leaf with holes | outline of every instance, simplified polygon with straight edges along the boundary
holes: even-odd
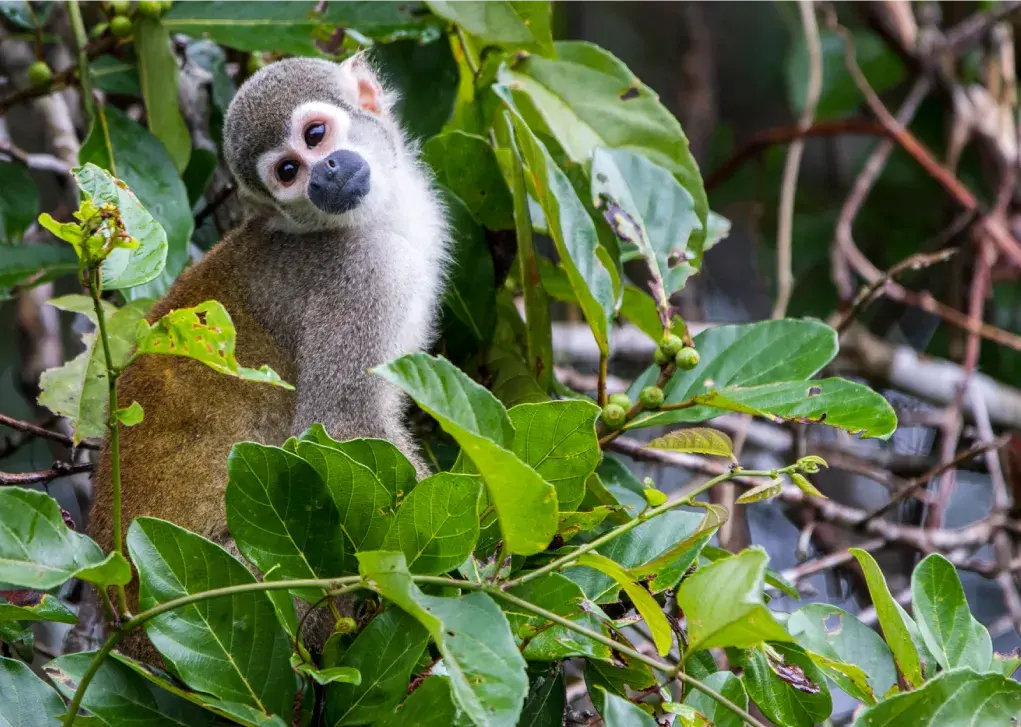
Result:
[[[710,720],[710,724],[714,727],[743,727],[745,723],[742,718],[714,699],[697,689],[689,689],[683,703],[695,708],[701,714]],[[748,697],[743,681],[730,672],[722,671],[712,673],[701,679],[704,684],[713,689],[741,708],[746,710],[748,706]]]
[[[822,673],[811,660],[799,647],[793,645],[775,644],[769,647],[773,652],[772,656],[756,648],[749,654],[746,665],[744,682],[749,695],[766,717],[776,724],[794,727],[813,727],[830,717],[832,709],[832,701]]]
[[[179,309],[169,312],[153,324],[145,322],[139,325],[137,336],[139,354],[156,354],[181,356],[199,361],[221,373],[252,381],[270,384],[293,390],[293,386],[285,382],[268,366],[264,365],[258,370],[239,366],[235,357],[236,332],[229,314],[222,304],[213,299],[190,308]]]
[[[645,448],[686,453],[692,453],[728,457],[732,460],[736,461],[733,451],[733,444],[729,436],[725,433],[714,429],[702,427],[694,427],[674,431],[654,439],[645,446]]]

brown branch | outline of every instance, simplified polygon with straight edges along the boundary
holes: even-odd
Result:
[[[997,3],[993,8],[983,12],[975,12],[946,32],[942,50],[956,57],[968,50],[998,23],[1006,18],[1021,7],[1021,3],[1016,0]]]
[[[0,472],[0,486],[20,486],[45,483],[57,478],[80,473],[91,472],[95,466],[91,463],[70,464],[56,461],[51,469],[42,471],[25,473],[6,473]]]
[[[0,141],[0,155],[6,156],[12,161],[32,170],[52,172],[63,175],[69,175],[72,167],[64,161],[53,155],[42,153],[29,153],[9,141]]]
[[[809,560],[783,572],[784,578],[794,584],[820,572],[831,569],[840,567],[854,560],[853,556],[847,548],[827,555]],[[887,544],[883,538],[875,538],[854,546],[872,552],[881,549]]]
[[[99,445],[87,441],[83,441],[75,445],[72,438],[60,432],[53,431],[29,422],[16,419],[0,413],[0,425],[2,425],[33,436],[58,442],[69,447],[77,447],[85,449],[99,449]]]
[[[10,93],[0,99],[0,114],[4,114],[14,105],[36,98],[45,96],[73,85],[77,81],[78,71],[77,65],[72,65],[62,71],[55,73],[49,81],[43,84],[21,88]],[[106,35],[88,46],[85,51],[90,61],[114,49],[121,40],[112,35]]]

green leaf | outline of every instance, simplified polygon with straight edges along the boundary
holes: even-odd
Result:
[[[703,252],[707,251],[729,236],[731,229],[731,222],[726,218],[710,210],[708,215],[706,239],[703,248]]]
[[[745,721],[726,707],[704,693],[694,688],[689,688],[683,703],[692,707],[707,718],[714,727],[743,727]],[[711,674],[700,680],[707,686],[713,689],[743,709],[748,709],[748,698],[743,681],[730,672],[720,671]]]
[[[697,530],[703,519],[701,514],[688,511],[669,511],[637,527],[597,549],[597,552],[615,562],[625,569],[635,569],[655,561]],[[582,568],[572,567],[564,571],[567,576],[579,584],[590,599],[598,603],[608,603],[617,600],[620,587],[611,577]],[[697,548],[693,548],[673,559],[670,564],[661,568],[657,566],[658,574],[649,585],[656,593],[674,586],[697,556]]]
[[[196,360],[223,374],[234,376],[245,380],[270,384],[293,391],[293,386],[283,381],[267,364],[256,370],[240,366],[235,357],[236,332],[229,313],[218,301],[210,300],[193,307],[174,310],[166,314],[153,324],[142,323],[137,330],[138,354],[157,354],[182,356]]]
[[[3,254],[0,258],[0,300],[8,296],[10,289],[16,286],[23,286],[27,288],[55,279],[61,276],[75,273],[78,268],[78,260],[74,250],[65,245],[41,244],[13,245],[3,247]]]
[[[733,451],[733,444],[729,436],[725,433],[714,429],[703,427],[694,427],[674,431],[654,439],[644,447],[648,449],[662,450],[686,453],[693,453],[727,457],[736,461]]]
[[[523,646],[522,655],[530,661],[555,661],[575,656],[581,656],[608,661],[612,659],[610,649],[604,645],[512,603],[500,602],[515,637]],[[510,589],[511,594],[529,603],[556,614],[599,633],[606,633],[606,628],[597,615],[598,607],[587,601],[580,587],[568,578],[557,573],[550,573]]]
[[[1011,677],[1021,664],[1021,656],[1015,655],[1006,655],[994,653],[991,665],[990,670],[1001,674],[1006,677]]]
[[[822,674],[808,656],[796,646],[776,644],[772,646],[779,658],[769,657],[759,649],[750,652],[745,671],[745,682],[749,695],[766,717],[776,724],[792,727],[812,727],[830,717],[832,709],[832,701]]]
[[[39,193],[25,166],[11,162],[0,162],[0,245],[11,245],[20,240],[25,230],[35,221],[39,208]],[[6,259],[7,252],[5,248],[4,256]]]
[[[901,727],[907,715],[911,724],[945,727],[974,727],[978,725],[1010,724],[1021,719],[1021,685],[998,674],[979,674],[969,669],[957,669],[939,674],[916,690],[895,695],[865,710],[854,723],[855,727]]]
[[[43,591],[52,589],[72,578],[79,578],[99,586],[122,585],[131,580],[131,570],[126,560],[114,553],[107,556],[97,544],[87,537],[68,528],[56,500],[41,492],[8,486],[0,488],[0,522],[5,524],[0,530],[0,583]]]
[[[821,603],[806,604],[789,617],[786,626],[788,631],[795,639],[797,643],[812,654],[820,655],[836,662],[857,667],[866,675],[868,682],[867,689],[863,689],[848,678],[844,671],[813,659],[827,675],[842,689],[858,699],[867,703],[874,703],[875,699],[886,694],[897,681],[897,672],[890,650],[879,635],[852,615],[833,605]]]
[[[70,624],[75,624],[78,620],[75,614],[71,611],[57,598],[48,594],[43,594],[38,602],[28,605],[16,605],[9,603],[5,598],[0,598],[0,622],[19,621],[46,621]]]
[[[585,41],[555,42],[558,58],[554,60],[532,55],[500,70],[499,79],[520,94],[526,95],[535,114],[526,117],[530,126],[555,138],[569,158],[578,164],[587,165],[597,147],[614,148],[623,147],[640,153],[670,171],[693,197],[701,229],[706,229],[708,204],[700,172],[679,122],[660,101],[656,93],[634,76],[625,64],[605,50]]]
[[[765,572],[765,582],[768,586],[778,590],[795,600],[800,599],[800,594],[796,588],[785,578],[778,572],[768,567]],[[721,548],[707,544],[702,549],[700,555],[704,557],[710,562],[715,562],[733,557],[730,552]]]
[[[871,599],[876,609],[877,616],[887,644],[901,673],[909,685],[916,688],[922,685],[924,680],[919,654],[912,640],[906,618],[891,594],[880,567],[869,553],[857,548],[852,548],[848,550],[856,558],[865,576]]]
[[[108,657],[104,661],[86,691],[81,706],[110,725],[136,724],[142,727],[212,727],[215,723],[214,716],[201,708],[158,687],[118,660]],[[62,656],[50,662],[44,669],[65,697],[70,699],[93,659],[95,652],[85,652]]]
[[[517,144],[530,184],[548,222],[550,236],[553,240],[563,266],[579,304],[602,352],[608,353],[609,324],[615,313],[616,295],[610,266],[599,243],[594,224],[567,176],[555,163],[548,150],[526,124],[510,101],[509,93],[504,88],[500,94],[509,107]]]
[[[36,656],[35,649],[35,633],[32,627],[18,622],[0,622],[0,645],[5,645],[15,657],[28,664],[32,664]]]
[[[321,424],[314,424],[301,435],[299,439],[313,442],[342,452],[347,456],[370,470],[390,494],[393,501],[398,502],[415,487],[417,474],[414,467],[404,454],[392,443],[384,439],[364,438],[340,442],[331,438]]]
[[[453,437],[472,460],[486,482],[489,499],[496,510],[505,548],[511,553],[525,555],[542,552],[557,530],[557,502],[555,489],[509,450],[513,443],[514,433],[508,413],[494,396],[445,359],[416,352],[371,370],[405,391]]]
[[[960,667],[969,667],[981,672],[988,670],[993,655],[992,644],[988,631],[971,613],[956,569],[945,557],[935,553],[928,556],[919,563],[912,574],[911,583],[914,614],[921,637],[944,671]]]
[[[182,33],[195,37],[205,36],[218,43],[244,51],[263,51],[302,55],[319,55],[315,40],[323,34],[329,37],[331,29],[353,27],[364,35],[383,40],[404,35],[420,36],[430,30],[428,19],[422,17],[423,5],[413,2],[354,2],[334,4],[327,7],[325,15],[315,14],[316,2],[305,2],[236,4],[232,2],[198,2],[176,3],[162,18],[163,25],[172,33]]]
[[[142,91],[136,63],[118,59],[111,55],[103,55],[90,62],[89,69],[93,87],[109,94],[123,95],[142,99]]]
[[[28,665],[13,659],[0,657],[0,724],[4,727],[51,727],[57,724],[66,711],[65,705],[56,692],[33,672]]]
[[[835,330],[817,321],[785,319],[748,324],[718,326],[705,331],[694,338],[694,344],[700,354],[700,363],[694,370],[676,372],[663,388],[666,403],[673,404],[687,401],[698,395],[717,390],[722,392],[729,387],[753,387],[783,381],[804,381],[817,374],[837,354],[838,346]],[[628,427],[649,426],[663,426],[676,423],[702,421],[719,415],[719,410],[697,406],[686,409],[639,414]],[[650,366],[634,383],[627,393],[636,401],[642,388],[655,383],[659,375],[659,366]]]
[[[601,505],[587,511],[560,511],[558,518],[558,529],[557,534],[566,542],[583,532],[594,530],[614,511],[608,506]]]
[[[737,504],[748,504],[761,501],[769,500],[776,497],[782,493],[783,483],[778,477],[756,486],[748,490],[739,496],[736,501]]]
[[[179,109],[178,74],[177,62],[172,52],[170,34],[160,21],[140,14],[135,16],[133,40],[138,61],[139,78],[146,110],[147,127],[162,143],[174,161],[178,172],[183,172],[187,166],[191,151],[191,136]]]
[[[165,266],[156,278],[145,284],[123,291],[128,299],[161,298],[189,260],[188,244],[195,226],[186,190],[172,158],[159,140],[123,112],[111,105],[98,107],[95,122],[79,153],[79,161],[84,165],[90,163],[97,165],[125,182],[138,201],[165,232]]]
[[[90,162],[72,170],[76,181],[85,196],[99,205],[106,203],[116,205],[125,232],[137,241],[137,247],[130,249],[123,247],[113,250],[103,262],[102,284],[104,289],[120,289],[137,287],[156,278],[166,266],[168,251],[167,233],[159,222],[149,213],[125,182],[116,178],[100,166]]]
[[[621,460],[611,454],[604,454],[602,461],[597,468],[596,476],[588,480],[586,484],[588,493],[595,495],[600,504],[622,506],[630,516],[635,516],[646,507],[642,483]],[[625,515],[617,518],[617,522],[625,522],[630,518]],[[606,500],[607,495],[611,501]]]
[[[295,668],[296,672],[311,677],[317,684],[324,685],[335,683],[346,683],[356,685],[361,684],[361,674],[357,669],[350,667],[333,667],[320,669],[306,662],[301,662]],[[292,654],[291,658],[292,662],[297,659],[297,655]]]
[[[629,574],[636,579],[644,579],[653,575],[654,579],[650,585],[654,592],[668,587],[673,584],[660,583],[660,574],[676,567],[677,563],[683,560],[690,563],[721,526],[727,521],[729,514],[725,507],[706,503],[706,513],[698,527],[666,552],[642,565],[629,569]]]
[[[518,651],[506,619],[489,596],[481,592],[474,592],[456,599],[427,596],[414,585],[402,554],[379,552],[358,553],[361,573],[380,593],[416,618],[428,630],[441,654],[455,700],[477,726],[484,727],[513,727],[517,722],[528,687],[524,660]]]
[[[312,465],[300,457],[281,449],[243,441],[233,446],[228,459],[228,481],[226,489],[226,514],[228,527],[241,553],[265,573],[273,569],[272,580],[327,578],[355,572],[354,550],[341,527],[342,516],[323,479]],[[313,603],[323,596],[322,590],[302,591],[301,596]],[[351,508],[345,513],[350,517],[361,503],[351,502]]]
[[[423,147],[423,157],[431,167],[438,182],[451,191],[462,201],[478,224],[493,230],[513,228],[512,206],[513,201],[492,148],[483,137],[456,130],[440,134],[430,139]]]
[[[393,498],[371,471],[348,456],[341,450],[300,440],[296,448],[296,454],[313,468],[323,482],[336,510],[340,516],[339,529],[344,537],[342,558],[329,566],[342,575],[358,572],[357,562],[352,556],[359,550],[371,550],[381,546],[393,521]]]
[[[471,3],[431,0],[427,3],[433,13],[461,27],[467,32],[486,42],[514,49],[528,50],[548,56],[555,55],[551,33],[550,3],[543,0],[497,0],[490,2]]]
[[[701,568],[682,582],[677,594],[678,605],[687,617],[688,631],[688,653],[708,648],[730,646],[741,648],[750,648],[766,641],[792,641],[790,637],[763,602],[762,593],[767,557],[765,551],[759,547],[751,547],[730,558],[712,563]]]
[[[482,483],[477,476],[441,472],[425,479],[417,485],[398,510],[382,548],[404,553],[409,568],[412,572],[424,574],[441,574],[455,569],[471,555],[479,536],[478,502],[482,491]]]
[[[658,309],[665,318],[670,310],[669,297],[683,288],[688,278],[701,268],[703,235],[692,235],[704,227],[696,212],[694,198],[676,179],[670,171],[629,149],[606,149],[598,146],[593,153],[591,173],[591,190],[593,205],[600,210],[621,243],[622,254],[634,253],[644,259],[650,273],[649,285]]]
[[[105,352],[96,332],[91,332],[83,336],[86,350],[60,367],[45,371],[40,378],[39,403],[57,414],[67,417],[74,427],[74,442],[79,442],[86,438],[102,438],[106,435],[109,418],[109,390]],[[135,332],[151,303],[150,299],[132,301],[119,310],[108,304],[103,303],[111,362],[114,368],[123,368],[130,359],[135,343]],[[70,301],[65,297],[56,306],[79,312],[84,301]],[[95,309],[85,314],[95,322]]]
[[[39,2],[32,6],[25,0],[3,0],[0,4],[0,14],[11,22],[20,27],[29,30],[40,28],[46,23],[50,15],[52,8]]]
[[[876,703],[877,699],[869,682],[867,675],[860,667],[846,663],[806,650],[806,654],[821,672],[851,696],[867,705]]]
[[[631,577],[627,571],[612,560],[595,552],[589,552],[581,555],[576,561],[579,565],[593,568],[613,578],[625,591],[648,626],[659,654],[664,657],[670,650],[673,640],[671,627],[659,605],[651,595]]]
[[[631,702],[610,692],[599,686],[599,699],[602,703],[601,713],[605,727],[656,727],[657,723],[653,717]]]
[[[333,727],[368,723],[387,715],[399,704],[406,694],[411,673],[425,650],[429,634],[417,620],[400,609],[391,607],[372,619],[343,653],[339,666],[358,670],[362,678],[360,684],[336,683],[328,687],[325,711],[327,723]]]
[[[445,203],[452,232],[454,266],[450,273],[443,302],[467,328],[475,340],[484,343],[491,340],[496,321],[495,282],[492,256],[483,231],[472,218],[463,202],[450,191],[440,188]]]
[[[379,721],[373,723],[373,727],[404,727],[410,719],[416,727],[471,727],[472,722],[454,703],[451,692],[450,681],[446,676],[433,675],[427,678],[417,686],[414,690],[396,710]]]
[[[548,483],[556,487],[559,506],[566,510],[576,507],[584,497],[586,481],[598,465],[600,454],[595,424],[601,410],[590,402],[561,400],[519,405],[509,410],[508,414],[515,431],[513,450],[520,460],[531,467]]]
[[[563,727],[564,717],[566,697],[564,680],[562,667],[558,664],[547,670],[531,676],[529,692],[517,727]]]
[[[114,417],[123,425],[128,427],[137,425],[143,421],[144,417],[144,411],[141,406],[137,401],[133,401],[129,407],[117,409],[114,413]]]
[[[441,36],[430,43],[411,38],[376,44],[369,51],[370,61],[388,85],[397,91],[398,99],[394,112],[406,133],[413,139],[425,140],[439,133],[452,115],[457,96],[459,76],[457,64],[449,40]],[[363,2],[362,5],[385,4]],[[336,4],[328,7],[344,7]]]
[[[290,717],[296,680],[289,664],[290,640],[277,620],[272,603],[264,592],[242,592],[219,598],[203,600],[153,618],[144,625],[150,640],[185,683],[220,699],[247,705],[267,714]],[[169,601],[216,588],[256,582],[250,571],[222,548],[205,539],[165,521],[139,517],[129,528],[127,545],[140,579],[139,607],[144,610]]]

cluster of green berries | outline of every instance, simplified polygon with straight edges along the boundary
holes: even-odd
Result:
[[[681,338],[672,334],[667,334],[662,339],[654,357],[655,363],[662,367],[672,362],[679,368],[683,370],[692,370],[698,365],[700,358],[697,350],[689,346],[685,346]]]

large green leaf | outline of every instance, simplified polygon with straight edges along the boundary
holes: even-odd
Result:
[[[408,35],[416,36],[429,31],[428,19],[422,17],[423,5],[415,2],[347,2],[329,4],[324,16],[315,13],[317,3],[307,0],[303,2],[271,3],[198,2],[176,3],[161,20],[171,33],[182,33],[195,37],[206,36],[218,43],[244,51],[271,51],[300,55],[317,55],[315,40],[324,33],[328,36],[331,29],[353,27],[361,33],[377,39],[386,39]]]
[[[273,605],[264,592],[245,592],[197,602],[156,617],[146,623],[147,635],[181,679],[190,686],[228,702],[238,702],[268,714],[290,718],[297,682],[289,663],[290,640],[278,622]],[[249,569],[216,544],[165,521],[140,517],[130,525],[127,544],[140,580],[139,608],[146,608],[211,589],[256,582]]]
[[[691,706],[707,718],[714,727],[743,727],[744,723],[741,717],[737,715],[711,697],[697,689],[689,688],[684,700],[684,704]],[[704,684],[722,695],[743,709],[748,709],[748,697],[743,682],[731,672],[721,671],[712,673],[701,679]]]
[[[563,727],[566,702],[565,684],[561,665],[555,664],[551,668],[536,674],[531,674],[529,694],[524,705],[518,727]]]
[[[107,556],[91,538],[70,529],[65,523],[59,506],[53,498],[42,492],[7,486],[0,488],[0,547],[0,583],[43,591],[53,589],[73,577],[101,586],[126,584],[131,578],[130,566],[124,558],[114,553]]]
[[[549,56],[555,54],[551,33],[550,3],[545,0],[494,0],[490,2],[454,2],[431,0],[427,3],[434,13],[460,26],[466,31],[484,41],[509,48],[529,50]]]
[[[35,220],[39,207],[39,196],[38,191],[25,166],[11,162],[0,162],[0,245],[9,245],[19,241],[24,232]],[[5,259],[8,251],[4,249]]]
[[[403,552],[411,572],[425,574],[441,574],[455,569],[471,555],[479,536],[478,504],[482,490],[482,483],[477,476],[440,472],[419,483],[399,508],[382,547],[387,550]]]
[[[133,39],[138,62],[139,77],[146,110],[146,119],[149,130],[161,141],[175,163],[178,172],[183,172],[187,165],[191,152],[191,136],[179,109],[178,74],[177,62],[171,48],[170,32],[161,22],[138,13],[135,19]]]
[[[511,603],[501,602],[512,631],[523,647],[523,654],[529,661],[553,661],[575,656],[583,656],[611,661],[611,652],[606,646]],[[605,633],[606,629],[597,616],[598,607],[588,601],[578,584],[558,573],[551,573],[512,588],[510,593],[525,601],[600,633]]]
[[[56,692],[33,672],[29,666],[17,660],[0,657],[0,727],[52,727],[58,724],[62,715],[66,713],[66,707]]]
[[[396,446],[387,440],[370,438],[354,439],[341,442],[332,439],[321,424],[314,424],[299,438],[341,451],[356,462],[368,468],[390,494],[394,502],[398,502],[415,487],[417,475],[414,466]]]
[[[414,617],[397,608],[390,607],[372,619],[344,652],[338,665],[358,669],[362,676],[361,684],[335,683],[328,688],[325,712],[327,723],[332,727],[368,723],[387,715],[401,702],[407,691],[410,674],[425,650],[429,633]]]
[[[699,169],[679,123],[660,101],[656,93],[634,76],[625,64],[608,52],[590,43],[569,41],[555,43],[558,58],[554,60],[532,55],[501,69],[499,79],[516,90],[515,95],[527,95],[529,103],[523,106],[529,125],[554,137],[570,159],[587,166],[596,147],[616,148],[623,147],[639,152],[673,173],[693,198],[701,229],[706,229],[708,203]]]
[[[78,267],[77,255],[69,246],[61,244],[4,245],[3,253],[0,257],[0,301],[7,297],[10,289],[16,286],[31,287],[77,271]]]
[[[107,657],[86,690],[81,706],[109,725],[137,725],[141,727],[211,727],[215,722],[213,714],[155,685],[120,661]],[[62,656],[49,663],[44,669],[65,697],[71,698],[94,656],[95,652],[84,652]]]
[[[608,354],[610,322],[615,314],[616,298],[611,264],[606,258],[606,250],[600,246],[595,226],[567,176],[556,164],[544,145],[528,126],[510,101],[509,91],[495,86],[510,108],[516,143],[526,170],[526,177],[548,223],[549,232],[576,297],[601,351]]]
[[[507,229],[513,226],[512,209],[513,202],[492,147],[482,137],[457,130],[440,134],[430,139],[423,147],[423,156],[431,167],[438,182],[453,192],[465,205],[477,223],[493,230]]]
[[[528,687],[524,661],[517,648],[506,618],[489,596],[479,591],[457,598],[444,598],[424,595],[413,582],[402,555],[378,551],[361,553],[358,557],[362,575],[385,597],[416,618],[429,631],[442,657],[455,700],[478,727],[515,727]]]
[[[122,291],[129,299],[161,297],[188,262],[188,247],[194,224],[186,189],[179,175],[173,159],[159,140],[123,112],[110,104],[99,107],[95,122],[79,153],[79,159],[82,164],[92,163],[106,170],[126,183],[139,202],[165,232],[165,266],[156,278],[147,283]]]
[[[665,317],[670,309],[669,297],[684,286],[688,278],[701,267],[703,236],[692,235],[704,226],[696,213],[694,197],[676,179],[670,171],[629,149],[607,149],[599,147],[594,151],[591,173],[591,189],[594,206],[602,209],[605,218],[623,244],[622,254],[644,258],[651,276],[650,286],[658,308]]]
[[[23,605],[16,605],[9,603],[5,598],[0,598],[0,622],[19,621],[46,621],[71,624],[77,623],[77,616],[53,595],[43,594],[37,602]]]
[[[600,454],[595,426],[600,410],[594,404],[579,400],[563,400],[519,405],[510,409],[508,413],[515,432],[513,451],[525,463],[531,467],[556,488],[558,501],[562,510],[572,510],[582,501],[585,491],[585,482],[598,465]]]
[[[472,218],[463,202],[455,194],[442,189],[452,233],[454,249],[452,253],[455,264],[450,273],[443,302],[467,328],[474,339],[484,344],[492,338],[496,320],[495,281],[492,257],[482,229]]]
[[[543,551],[557,531],[557,501],[555,489],[509,450],[513,445],[514,431],[506,410],[494,396],[445,359],[416,352],[371,370],[405,391],[455,439],[478,469],[486,483],[489,499],[496,510],[505,547],[510,553],[526,555]]]
[[[883,634],[900,672],[910,686],[918,688],[924,681],[919,653],[911,637],[908,622],[910,618],[901,610],[891,594],[881,569],[872,556],[866,551],[852,547],[849,552],[856,558],[865,576],[871,599],[874,605]]]
[[[669,579],[663,583],[662,574],[675,574],[678,563],[690,564],[719,528],[727,521],[729,513],[723,506],[705,503],[706,513],[696,529],[665,552],[644,564],[629,569],[629,574],[635,579],[647,579],[651,576],[650,589],[656,592],[673,585],[673,581]]]
[[[944,556],[934,553],[922,560],[913,571],[911,582],[914,615],[922,639],[945,671],[959,667],[969,667],[981,672],[989,669],[993,653],[991,638],[986,628],[971,614],[959,576],[953,565]]]
[[[398,99],[394,113],[409,136],[414,139],[425,140],[440,132],[453,113],[459,79],[458,68],[448,38],[442,37],[431,42],[425,42],[412,38],[377,44],[370,49],[370,60],[384,81],[398,92]],[[328,7],[342,7],[347,3],[338,3]]]
[[[614,694],[599,686],[593,698],[602,716],[605,727],[656,727],[657,723],[653,717],[630,701]]]
[[[688,630],[688,652],[717,647],[729,646],[747,648],[769,641],[792,641],[790,637],[763,602],[762,592],[768,555],[758,546],[747,549],[732,557],[704,566],[683,581],[677,593],[677,603],[687,618]]]
[[[897,672],[890,649],[878,634],[852,615],[833,605],[822,603],[813,603],[806,605],[790,616],[786,625],[788,631],[805,650],[833,661],[859,668],[867,678],[867,690],[863,688],[847,676],[847,670],[816,660],[817,665],[844,691],[867,703],[873,703],[885,694],[897,681]]]
[[[243,442],[233,445],[228,460],[228,482],[226,490],[226,513],[228,527],[241,553],[264,572],[272,571],[274,580],[287,579],[327,578],[355,571],[353,549],[341,528],[342,517],[323,479],[311,465],[300,457],[280,449],[251,442]],[[321,590],[301,594],[312,602],[319,600],[323,594]]]
[[[969,669],[958,669],[942,673],[915,690],[895,695],[865,710],[854,723],[855,727],[901,727],[907,725],[930,725],[934,727],[976,727],[980,725],[1010,725],[1021,721],[1021,684],[995,673],[979,674]]]
[[[749,695],[766,717],[776,724],[792,727],[812,727],[830,717],[832,709],[832,701],[823,675],[807,655],[798,646],[775,644],[771,648],[781,658],[768,657],[763,651],[756,649],[749,654],[745,671],[745,683]]]
[[[642,524],[599,548],[597,552],[617,563],[625,569],[635,569],[654,561],[693,534],[699,527],[703,519],[701,513],[686,511],[670,511]],[[604,574],[585,568],[572,567],[563,571],[569,578],[578,583],[589,598],[598,603],[614,602],[617,598],[620,588],[616,581]],[[657,578],[649,585],[656,592],[674,586],[697,556],[698,548],[692,548],[685,553],[677,554],[672,563],[659,569]]]
[[[69,419],[73,426],[75,443],[87,438],[102,438],[106,433],[109,420],[109,391],[105,350],[94,331],[84,335],[85,350],[76,357],[59,367],[45,371],[40,378],[39,404]],[[127,364],[135,345],[135,331],[153,301],[141,299],[129,303],[119,310],[105,303],[107,337],[112,366],[118,370]],[[74,312],[82,312],[95,321],[95,310],[77,310],[77,305]],[[55,299],[50,303],[69,311]]]
[[[473,724],[467,716],[454,702],[451,692],[450,681],[447,677],[435,675],[427,678],[417,686],[414,690],[395,711],[373,724],[373,727],[402,727],[411,721],[417,727],[469,727]]]
[[[172,310],[151,325],[147,322],[140,324],[137,331],[137,353],[181,356],[199,361],[220,373],[250,381],[270,384],[293,390],[293,386],[281,380],[278,374],[267,365],[254,369],[240,366],[235,358],[236,331],[230,316],[225,307],[219,301],[209,300],[193,307]]]

